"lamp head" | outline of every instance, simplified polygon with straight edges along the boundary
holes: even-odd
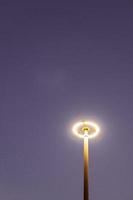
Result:
[[[99,134],[100,130],[99,126],[93,122],[87,121],[81,121],[77,123],[76,123],[73,127],[72,129],[74,134],[81,138],[86,138],[90,139],[95,137]]]

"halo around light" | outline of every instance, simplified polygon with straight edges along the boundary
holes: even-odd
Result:
[[[90,121],[79,121],[81,122],[77,122],[76,125],[75,123],[72,129],[73,133],[78,136],[78,137],[83,138],[87,137],[89,139],[93,138],[97,136],[99,134],[100,130],[99,126],[95,123]],[[87,126],[89,130],[90,126],[93,130],[94,129],[93,133],[89,134],[84,132],[84,134],[81,134],[78,129],[81,128],[82,128],[82,130]]]

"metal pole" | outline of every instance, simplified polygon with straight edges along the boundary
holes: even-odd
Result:
[[[89,142],[87,137],[84,137],[84,200],[89,200],[89,195],[88,180],[88,166],[89,156],[89,152],[88,145],[89,147]]]

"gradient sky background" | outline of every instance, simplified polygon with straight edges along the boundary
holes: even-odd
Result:
[[[101,127],[101,136],[91,142],[90,147],[91,152],[90,177],[91,181],[90,192],[91,200],[133,200],[133,96],[133,1],[98,1],[64,0],[60,1],[56,0],[32,1],[5,1],[0,1],[0,200],[82,200],[82,193],[83,189],[82,184],[83,174],[82,141],[71,134],[71,125],[77,120],[87,117],[98,122]]]

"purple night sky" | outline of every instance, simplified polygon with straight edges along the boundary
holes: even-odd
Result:
[[[90,148],[90,178],[91,182],[90,189],[90,194],[91,200],[133,200],[133,96],[133,1],[107,1],[57,0],[32,1],[26,0],[21,1],[1,0],[0,3],[0,200],[82,200],[83,182],[83,158],[82,151],[83,145],[81,140],[72,135],[71,126],[75,121],[87,116],[89,119],[94,120],[101,126],[101,135],[95,140],[91,141]]]

